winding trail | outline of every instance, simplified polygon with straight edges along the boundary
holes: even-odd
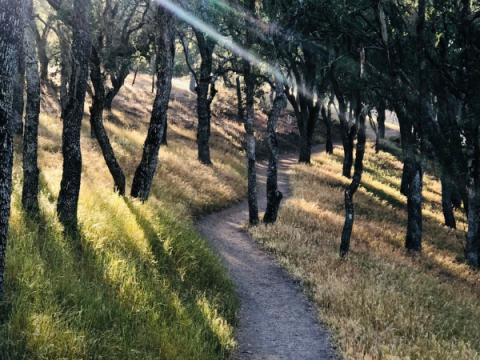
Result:
[[[328,334],[318,321],[315,307],[307,300],[300,286],[291,278],[270,253],[263,251],[247,232],[241,227],[248,219],[248,202],[244,200],[225,210],[202,218],[197,222],[196,226],[202,236],[210,241],[215,251],[219,253],[236,285],[241,302],[237,339],[239,348],[234,360],[315,360],[338,359],[330,342]],[[279,190],[284,193],[284,202],[290,195],[288,169],[297,162],[297,154],[288,154],[280,158],[278,177]],[[266,207],[266,190],[267,162],[259,162],[257,166],[257,180],[259,209],[263,212]],[[325,145],[314,148],[314,154],[325,150]]]

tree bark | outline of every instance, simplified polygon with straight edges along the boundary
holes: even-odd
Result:
[[[25,211],[35,214],[39,212],[38,195],[39,178],[38,159],[38,134],[40,107],[40,80],[38,62],[34,37],[34,32],[30,25],[25,28],[26,62],[27,98],[25,122],[25,129],[23,145],[23,169],[24,179],[22,197],[22,204]],[[30,23],[33,23],[33,2],[30,0],[28,12]]]
[[[455,191],[455,188],[448,170],[444,170],[441,178],[442,194],[442,208],[444,216],[446,226],[456,230],[456,223],[454,214],[453,209],[453,199]]]
[[[357,129],[355,123],[350,129],[347,119],[347,105],[343,93],[337,80],[335,76],[335,68],[333,64],[330,71],[330,78],[333,90],[339,104],[339,116],[341,131],[342,142],[344,151],[344,158],[342,171],[342,175],[348,178],[352,177],[351,176],[351,171],[353,164],[353,142],[356,135]]]
[[[197,98],[197,104],[198,124],[197,133],[198,155],[199,161],[206,165],[211,165],[209,141],[210,137],[210,128],[211,114],[208,99],[213,62],[213,46],[206,44],[211,42],[209,39],[205,40],[203,33],[199,33],[196,39],[203,38],[199,43],[201,56],[200,73],[200,78],[196,88]]]
[[[153,106],[149,130],[144,146],[142,159],[135,173],[131,193],[132,197],[138,198],[142,201],[148,200],[149,195],[154,175],[156,171],[160,146],[164,134],[172,83],[175,49],[173,29],[174,25],[172,15],[160,5],[158,11],[157,21],[160,33],[157,43],[157,91],[155,100]]]
[[[479,139],[478,133],[479,131],[477,126],[473,131],[469,131],[465,132],[467,145],[467,160],[468,164],[467,179],[468,209],[468,214],[467,219],[468,225],[468,229],[466,233],[466,242],[465,255],[467,263],[471,268],[479,268],[479,243],[480,221],[479,217],[480,205],[480,173],[479,169],[480,161],[480,151],[478,143]]]
[[[333,154],[333,148],[332,131],[331,114],[330,103],[328,106],[328,113],[324,106],[322,106],[321,111],[326,127],[326,152],[329,154]]]
[[[18,45],[17,56],[17,64],[18,68],[17,73],[14,89],[13,115],[12,124],[14,134],[19,135],[23,135],[23,116],[25,104],[24,101],[25,79],[25,46],[22,40]],[[22,29],[25,25],[25,20],[22,14]]]
[[[70,77],[72,76],[72,66],[70,58],[70,51],[68,42],[62,24],[59,24],[57,28],[57,33],[59,41],[60,53],[61,64],[60,71],[60,103],[62,111],[62,120],[66,115],[66,111],[69,101],[68,90]]]
[[[20,14],[23,14],[23,8],[24,2],[16,0],[0,0],[0,33],[2,36],[0,39],[0,302],[4,297],[4,284],[5,262],[7,243],[7,237],[11,204],[12,182],[13,152],[13,137],[12,128],[14,83],[18,67],[17,62],[17,48],[19,43],[23,41]]]
[[[118,191],[120,196],[124,196],[126,184],[125,176],[120,166],[117,161],[107,133],[103,124],[103,116],[105,96],[105,92],[104,83],[101,71],[99,54],[96,49],[92,46],[91,57],[91,65],[90,78],[94,89],[94,93],[92,97],[92,105],[90,109],[91,124],[96,138],[97,138],[107,165],[114,181],[114,191]]]
[[[249,225],[256,225],[259,223],[258,204],[256,169],[256,147],[254,129],[254,102],[255,80],[252,71],[251,63],[245,59],[243,63],[244,73],[246,104],[246,120],[245,124],[247,152],[248,182]],[[249,49],[253,44],[255,33],[247,26],[246,35],[246,48]],[[255,0],[249,0],[247,3],[247,10],[254,14],[255,10]]]
[[[265,214],[263,220],[264,223],[268,224],[272,224],[276,222],[279,208],[283,195],[278,189],[277,179],[278,167],[278,145],[276,133],[276,126],[281,110],[285,107],[286,101],[283,91],[284,86],[282,81],[277,78],[276,80],[275,97],[272,108],[268,118],[267,130],[268,134],[269,154],[269,163],[267,175],[267,205]]]
[[[242,95],[240,78],[241,77],[237,76],[236,80],[237,100],[238,118],[240,121],[244,121],[245,117],[244,112],[243,102]]]
[[[386,112],[386,108],[384,100],[380,100],[377,109],[378,115],[377,119],[378,129],[378,136],[381,140],[385,138],[385,128]]]
[[[354,170],[354,173],[352,181],[345,191],[345,206],[346,214],[344,226],[342,233],[340,249],[340,255],[343,259],[350,252],[350,242],[354,221],[354,210],[353,197],[360,184],[363,171],[363,160],[365,152],[366,135],[364,127],[361,127],[358,133],[358,137]]]
[[[410,251],[420,252],[422,248],[422,199],[423,177],[423,170],[421,165],[418,162],[410,184],[409,195],[407,199],[408,220],[407,222],[406,249]]]
[[[81,147],[80,142],[81,128],[88,77],[88,68],[90,53],[89,12],[90,0],[74,0],[73,9],[72,34],[72,74],[68,91],[68,101],[63,119],[62,149],[63,155],[63,173],[57,207],[57,211],[60,222],[65,226],[66,232],[77,232],[77,211],[81,180],[82,164]]]

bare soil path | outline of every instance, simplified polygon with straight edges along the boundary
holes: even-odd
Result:
[[[246,200],[220,212],[202,218],[195,224],[202,236],[210,241],[215,251],[219,253],[236,284],[241,303],[237,339],[239,348],[234,360],[312,360],[337,359],[326,331],[318,321],[315,308],[306,298],[300,286],[291,278],[270,253],[262,250],[259,246],[241,226],[248,220],[248,205]],[[284,201],[290,196],[288,169],[297,162],[297,154],[281,156],[279,167],[279,189],[284,193]],[[266,186],[267,162],[262,162],[257,165],[257,178],[259,209],[264,212],[266,205]],[[324,146],[315,147],[315,153],[326,150]]]

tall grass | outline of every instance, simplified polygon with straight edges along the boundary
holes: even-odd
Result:
[[[79,238],[65,238],[55,212],[62,170],[61,141],[62,122],[55,115],[43,113],[41,119],[39,146],[39,166],[41,170],[40,215],[33,219],[21,210],[21,147],[17,138],[13,199],[6,267],[6,297],[1,309],[0,330],[0,359],[223,359],[235,349],[234,330],[238,305],[233,285],[219,261],[192,227],[192,216],[219,209],[245,195],[245,169],[242,154],[238,151],[225,156],[225,149],[231,140],[222,136],[212,144],[213,167],[202,166],[197,160],[194,132],[172,124],[169,129],[169,146],[162,149],[150,199],[145,205],[113,193],[113,183],[96,141],[89,138],[89,121],[84,121],[81,144],[84,165],[79,206]],[[129,184],[139,162],[148,125],[148,113],[114,110],[106,116],[106,126],[119,162],[125,171]],[[148,106],[148,96],[127,87],[123,99],[130,96],[132,101]],[[122,110],[130,105],[124,102]],[[183,116],[196,116],[187,112]]]
[[[318,306],[320,319],[329,327],[343,359],[480,359],[480,305],[477,298],[480,293],[479,274],[471,272],[463,262],[463,232],[444,228],[441,210],[441,188],[438,180],[430,175],[425,176],[424,203],[424,250],[423,255],[412,257],[404,252],[404,241],[407,217],[405,198],[399,193],[401,162],[394,156],[387,153],[374,154],[373,143],[368,143],[362,185],[354,198],[356,217],[352,240],[352,253],[345,262],[339,258],[339,243],[344,220],[344,190],[349,181],[341,176],[342,152],[337,148],[332,156],[324,154],[314,157],[312,165],[296,165],[291,173],[292,198],[285,202],[280,210],[278,223],[274,226],[250,228],[251,233],[265,247],[275,253],[292,274],[302,280],[312,298]],[[464,225],[464,215],[456,213],[460,230]]]

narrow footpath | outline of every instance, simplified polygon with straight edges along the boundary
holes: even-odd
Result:
[[[318,321],[315,308],[306,298],[299,284],[294,281],[278,263],[272,254],[262,250],[249,234],[243,230],[242,226],[248,219],[248,205],[246,199],[221,212],[204,217],[197,222],[196,226],[202,236],[210,241],[215,251],[220,254],[236,285],[241,302],[237,340],[239,345],[235,360],[318,360],[337,359],[327,332]],[[289,154],[280,158],[278,177],[279,188],[284,195],[284,202],[290,197],[288,169],[297,162],[297,154]],[[267,162],[262,162],[257,165],[257,180],[259,209],[262,213],[266,207],[266,190]],[[315,154],[325,150],[325,146],[315,147]]]

